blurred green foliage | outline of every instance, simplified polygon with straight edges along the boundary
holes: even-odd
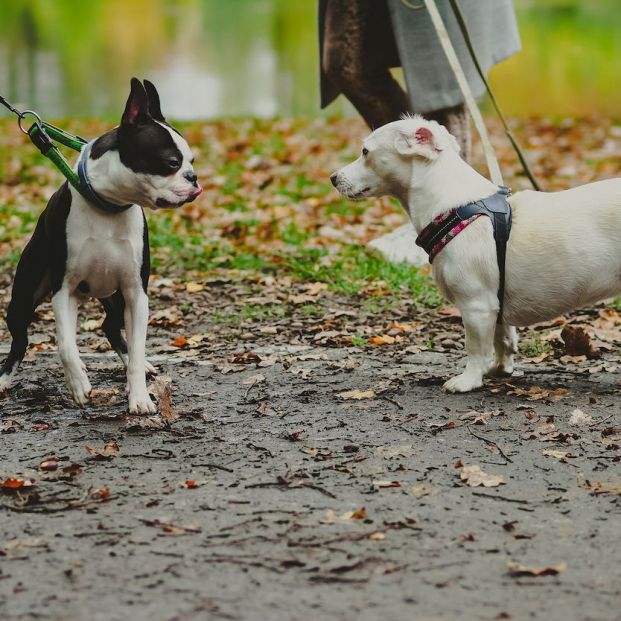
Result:
[[[178,118],[207,118],[235,115],[319,115],[316,0],[46,0],[3,0],[0,6],[0,92],[11,99],[45,111],[47,117],[86,116],[117,117],[131,74],[154,79],[162,90],[169,115]],[[621,67],[621,2],[616,0],[515,0],[524,51],[493,69],[491,78],[504,108],[511,115],[617,114],[621,106],[621,89],[617,86]],[[352,111],[342,97],[326,113],[331,114]]]

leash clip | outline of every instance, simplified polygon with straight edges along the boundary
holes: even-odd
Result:
[[[23,126],[23,121],[28,115],[32,115],[35,119],[35,123],[37,127],[41,130],[43,129],[42,124],[43,122],[40,116],[35,112],[31,110],[27,110],[22,112],[18,112],[18,126],[22,133],[29,135],[30,130],[26,130]]]

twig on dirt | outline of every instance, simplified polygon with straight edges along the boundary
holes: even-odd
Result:
[[[211,463],[192,463],[191,466],[194,467],[203,467],[221,470],[227,472],[232,473],[235,471],[231,469],[217,464]]]
[[[151,449],[151,454],[122,454],[122,457],[127,458],[134,458],[139,457],[153,459],[170,459],[176,457],[173,451],[166,449],[156,449]]]
[[[528,500],[519,499],[511,498],[499,495],[490,494],[482,492],[473,491],[472,494],[476,496],[486,497],[491,499],[521,504],[529,504]]]
[[[97,504],[111,500],[113,496],[109,494],[104,497],[93,497],[97,491],[90,488],[79,498],[71,500],[65,500],[58,498],[59,494],[50,495],[43,498],[37,496],[34,499],[18,494],[18,503],[14,504],[4,503],[0,503],[0,508],[4,508],[14,512],[33,513],[57,513],[73,509],[85,508],[92,505]],[[56,503],[65,503],[59,506],[49,506]]]
[[[257,560],[253,561],[233,556],[214,556],[216,555],[203,558],[207,563],[211,562],[216,563],[230,563],[263,568],[276,573],[280,574],[284,573],[284,570],[261,562]]]
[[[606,417],[596,420],[586,426],[590,428],[600,424],[607,421],[615,416],[615,414],[613,413]]]
[[[278,477],[277,482],[268,482],[245,485],[245,489],[267,487],[275,487],[282,490],[287,490],[304,488],[313,489],[333,499],[337,498],[337,496],[325,489],[317,485],[304,482],[305,481],[296,481],[292,482],[288,481],[282,477]]]
[[[386,395],[381,395],[381,393],[378,397],[383,400],[387,401],[395,405],[399,410],[403,410],[403,405],[402,405],[394,399]]]
[[[473,432],[470,426],[466,426],[468,430],[472,436],[483,441],[489,445],[493,446],[497,449],[499,453],[508,463],[512,463],[512,461],[504,452],[497,443]]]

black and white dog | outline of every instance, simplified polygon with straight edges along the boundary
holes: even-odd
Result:
[[[56,324],[58,349],[69,390],[75,402],[81,406],[87,402],[91,388],[76,342],[77,307],[80,300],[89,297],[99,298],[106,312],[103,329],[110,343],[127,367],[127,385],[130,413],[154,413],[156,409],[148,394],[145,373],[155,371],[145,360],[145,345],[148,317],[147,287],[150,271],[150,258],[147,226],[142,208],[174,208],[194,200],[202,191],[193,168],[193,158],[189,146],[180,134],[167,123],[160,109],[159,95],[152,83],[132,78],[129,98],[119,126],[85,146],[80,155],[81,177],[89,192],[80,193],[66,182],[52,197],[39,219],[36,228],[19,261],[7,316],[7,324],[13,339],[9,355],[0,371],[0,393],[8,389],[27,348],[27,329],[40,302],[51,292]],[[124,326],[126,331],[127,343],[120,333]]]

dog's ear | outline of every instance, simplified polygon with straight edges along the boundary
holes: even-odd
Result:
[[[425,126],[421,126],[411,133],[407,133],[402,131],[398,132],[395,142],[395,147],[398,153],[405,156],[422,156],[428,159],[435,159],[439,152],[443,150],[439,144],[433,131],[429,128]]]
[[[131,79],[131,89],[121,121],[121,125],[126,126],[137,126],[151,118],[149,112],[149,105],[147,93],[144,86],[136,77]]]
[[[159,95],[153,83],[146,79],[142,81],[148,97],[148,109],[152,118],[158,121],[165,122],[165,118],[161,111]]]

